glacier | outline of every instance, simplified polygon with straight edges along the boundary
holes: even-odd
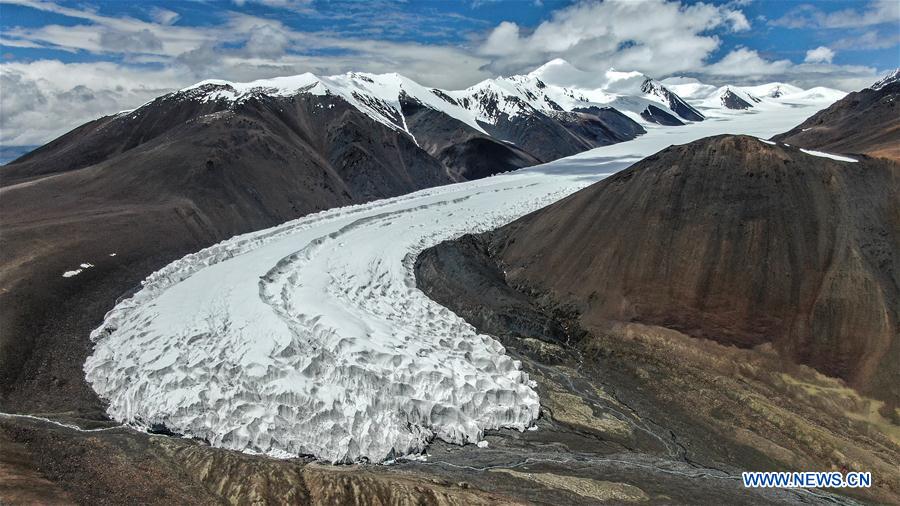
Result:
[[[741,133],[764,138],[789,129],[829,102],[809,102],[748,115],[709,112],[709,120],[680,127],[653,127],[633,141],[602,147],[547,164],[474,181],[424,190],[404,196],[320,212],[272,228],[238,236],[177,260],[149,276],[133,296],[118,303],[91,336],[96,346],[84,365],[86,380],[107,404],[110,418],[138,427],[166,426],[167,430],[208,441],[213,446],[280,457],[310,455],[328,462],[381,461],[422,453],[434,438],[458,444],[479,443],[487,429],[527,430],[540,414],[540,402],[529,376],[495,339],[479,333],[455,314],[427,298],[415,285],[413,263],[423,249],[463,234],[490,230],[558,200],[665,147],[716,134]]]

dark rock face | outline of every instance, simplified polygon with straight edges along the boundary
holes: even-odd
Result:
[[[753,105],[737,95],[730,90],[726,90],[720,98],[722,105],[727,108],[737,110],[744,110],[752,108]]]
[[[777,135],[773,139],[793,145],[837,153],[861,153],[900,161],[900,89],[900,81],[886,83],[877,89],[867,89],[851,93],[829,107],[817,113],[790,131]]]
[[[657,325],[727,344],[750,347],[769,342],[799,363],[807,364],[828,375],[844,379],[859,390],[895,405],[900,403],[900,337],[897,332],[900,316],[900,167],[894,163],[866,159],[853,164],[807,155],[796,149],[767,145],[752,137],[720,136],[666,149],[631,168],[494,232],[494,245],[512,283],[532,285],[578,307],[583,322],[628,321]]]
[[[672,115],[662,109],[651,104],[641,113],[641,117],[647,121],[666,126],[678,126],[685,124]]]
[[[646,132],[641,126],[623,114],[613,109],[594,107],[571,112],[558,112],[546,114],[536,110],[510,117],[504,113],[500,114],[495,124],[482,123],[481,126],[492,136],[514,144],[544,162],[579,153],[592,148],[633,139]]]
[[[646,79],[640,88],[645,93],[652,93],[663,98],[670,110],[683,119],[690,121],[703,121],[706,117],[690,105],[679,96],[664,86],[650,79]]]
[[[514,335],[520,337],[555,341],[563,344],[568,338],[567,332],[560,323],[542,313],[527,296],[506,285],[501,267],[491,255],[485,242],[473,235],[466,235],[439,248],[429,248],[418,257],[416,263],[416,277],[420,286],[424,286],[429,297],[442,303],[454,300],[467,300],[472,304],[456,304],[450,306],[454,311],[482,331],[499,336]]]
[[[541,163],[539,159],[527,152],[513,145],[493,138],[445,114],[425,106],[405,93],[400,96],[400,103],[407,126],[415,138],[419,146],[443,164],[448,170],[451,176],[459,180],[470,180]],[[447,96],[444,100],[454,100]]]
[[[565,115],[557,115],[558,120],[563,122],[567,127],[579,135],[592,141],[598,146],[607,145],[631,140],[647,132],[644,128],[624,114],[614,108],[593,106],[588,108],[577,108],[572,112]]]

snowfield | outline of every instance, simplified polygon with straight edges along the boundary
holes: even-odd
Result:
[[[526,430],[539,415],[539,399],[528,376],[496,340],[484,335],[416,289],[412,266],[424,248],[466,233],[490,230],[549,204],[667,146],[721,133],[743,133],[765,138],[792,128],[828,102],[817,102],[745,114],[709,114],[708,120],[679,127],[648,127],[648,133],[633,141],[604,147],[548,164],[471,182],[430,189],[395,198],[317,213],[273,228],[235,237],[179,260],[148,277],[139,293],[115,306],[92,336],[97,346],[84,365],[88,382],[109,404],[108,413],[113,419],[140,426],[163,425],[172,431],[207,440],[215,446],[282,457],[307,454],[332,462],[377,461],[422,452],[434,437],[458,444],[482,442],[484,430],[503,427]]]

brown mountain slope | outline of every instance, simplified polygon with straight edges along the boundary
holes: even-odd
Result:
[[[678,459],[720,469],[766,471],[871,470],[878,482],[871,488],[836,491],[870,501],[893,504],[900,500],[900,473],[895,465],[900,455],[900,327],[900,163],[864,157],[857,163],[841,162],[743,136],[719,136],[665,149],[630,168],[495,231],[447,241],[425,251],[416,259],[416,283],[427,295],[455,312],[481,331],[496,336],[538,383],[542,405],[554,421],[572,423],[571,406],[597,388],[610,393],[640,419],[660,423],[681,449]],[[546,373],[556,369],[567,382],[587,381],[562,403],[546,385]],[[577,365],[567,368],[545,349],[569,349]],[[615,407],[600,407],[588,413],[604,418],[616,415]]]
[[[875,159],[849,163],[807,155],[796,149],[768,145],[752,137],[719,136],[667,149],[618,174],[496,231],[492,241],[512,283],[532,285],[577,308],[587,326],[611,320],[659,325],[723,343],[747,348],[769,342],[799,363],[811,365],[827,375],[842,378],[860,390],[896,405],[900,399],[900,255],[900,165]]]
[[[892,82],[878,89],[867,89],[851,93],[829,107],[817,113],[790,131],[773,137],[774,140],[797,146],[837,153],[861,153],[900,161],[900,82]]]

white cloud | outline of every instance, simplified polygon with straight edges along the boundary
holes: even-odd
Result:
[[[856,65],[835,65],[824,61],[795,64],[787,60],[767,60],[756,51],[746,48],[736,48],[721,59],[692,73],[704,81],[713,84],[738,83],[754,84],[777,81],[791,83],[804,88],[823,86],[847,91],[860,89],[869,85],[877,79],[877,72],[875,68]]]
[[[827,29],[846,28],[854,28],[881,25],[892,25],[895,30],[900,19],[900,0],[875,0],[864,4],[863,9],[846,9],[830,12],[825,12],[813,5],[803,4],[790,11],[783,17],[773,21],[773,25],[791,28],[823,28]]]
[[[180,77],[172,70],[151,73],[108,62],[86,63],[64,63],[52,60],[43,60],[27,63],[12,62],[0,65],[0,86],[3,90],[3,99],[0,103],[0,144],[7,146],[42,144],[86,121],[139,105],[183,84]]]
[[[762,76],[782,73],[791,68],[792,64],[789,60],[770,61],[762,58],[756,50],[740,47],[728,53],[717,62],[702,68],[703,73],[724,76]]]
[[[866,31],[858,35],[840,38],[832,44],[833,48],[853,51],[854,50],[884,49],[894,47],[900,45],[900,32],[895,29],[889,29],[882,31],[876,29]]]
[[[179,19],[181,17],[178,13],[168,9],[157,7],[152,7],[150,10],[150,14],[153,20],[158,23],[164,25],[170,25]]]
[[[806,51],[805,62],[808,63],[831,63],[835,55],[834,51],[824,46],[820,46],[820,47]]]
[[[555,57],[563,57],[577,66],[590,70],[600,70],[611,66],[643,71],[652,75],[661,75],[698,68],[721,43],[713,30],[743,31],[750,28],[750,23],[741,11],[727,6],[717,6],[701,3],[689,5],[661,0],[631,1],[614,0],[601,3],[582,2],[554,12],[551,18],[528,32],[513,22],[502,22],[492,30],[480,48],[480,53],[494,58],[492,69],[502,72],[538,65]]]
[[[717,60],[712,58],[721,45],[721,31],[743,31],[750,28],[750,23],[740,8],[743,2],[732,2],[716,6],[700,3],[688,5],[660,0],[642,1],[614,1],[599,3],[582,2],[555,12],[551,18],[531,30],[511,22],[502,22],[491,31],[479,48],[480,53],[494,59],[488,67],[498,73],[517,73],[527,71],[555,57],[562,57],[582,69],[596,71],[613,67],[625,70],[638,70],[657,78],[680,74],[693,76],[711,84],[743,83],[752,84],[775,81],[790,82],[802,87],[827,86],[847,90],[863,88],[876,79],[876,69],[870,67],[832,65],[833,49],[821,48],[814,50],[805,63],[796,64],[787,59],[771,58],[747,47],[736,47]],[[874,8],[871,12],[857,13],[856,24],[869,20],[878,9]]]

